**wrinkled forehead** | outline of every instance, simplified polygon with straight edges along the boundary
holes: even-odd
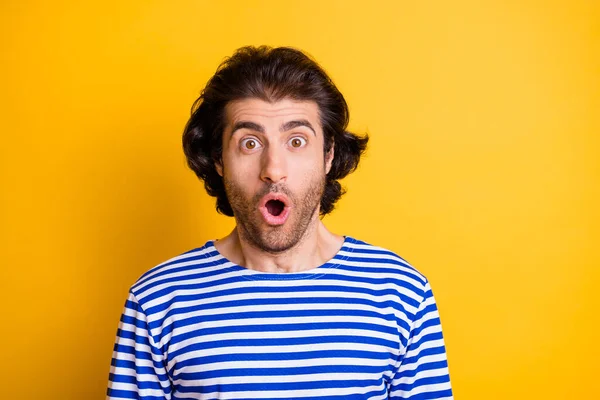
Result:
[[[225,108],[226,127],[230,127],[239,122],[247,121],[260,123],[263,125],[278,125],[295,120],[308,120],[316,129],[321,130],[321,126],[318,106],[315,101],[304,100],[284,99],[273,102],[268,102],[261,99],[252,98],[235,100],[228,103]]]

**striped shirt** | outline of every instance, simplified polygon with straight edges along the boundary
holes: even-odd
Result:
[[[428,280],[401,258],[389,251],[346,236],[343,246],[333,259],[316,268],[298,273],[264,273],[235,265],[218,252],[213,241],[161,264],[144,274],[131,288],[117,332],[110,372],[107,399],[173,400],[178,399],[309,399],[313,400],[414,399],[452,399],[445,347],[437,308]]]

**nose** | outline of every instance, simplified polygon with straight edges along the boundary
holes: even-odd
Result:
[[[266,151],[264,151],[262,155],[261,176],[261,180],[267,183],[278,183],[286,180],[287,176],[287,162],[284,154],[285,150],[277,147],[278,146],[269,146]]]

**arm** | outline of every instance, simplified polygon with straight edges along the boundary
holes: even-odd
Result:
[[[389,391],[389,400],[409,399],[413,400],[448,399],[453,398],[450,382],[445,348],[438,311],[432,291],[427,281],[424,290],[424,296],[415,315],[405,351],[401,356],[396,367],[396,373],[391,383]]]
[[[149,331],[145,312],[140,306],[135,296],[130,293],[125,305],[117,333],[111,364],[107,394],[107,399],[171,400],[171,384],[163,360],[162,353],[156,345]]]

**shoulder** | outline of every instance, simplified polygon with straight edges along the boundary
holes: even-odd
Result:
[[[426,276],[406,260],[391,250],[383,247],[377,246],[355,238],[350,237],[346,237],[346,242],[340,254],[345,257],[344,263],[352,265],[365,271],[370,271],[376,273],[379,277],[403,281],[409,285],[417,294],[422,295],[426,291],[429,284]]]
[[[130,292],[139,300],[143,302],[144,299],[155,297],[158,292],[163,294],[173,288],[189,283],[190,279],[200,277],[204,274],[219,268],[222,258],[216,250],[212,241],[208,241],[202,246],[185,252],[169,259],[157,265],[141,275],[131,287]]]

